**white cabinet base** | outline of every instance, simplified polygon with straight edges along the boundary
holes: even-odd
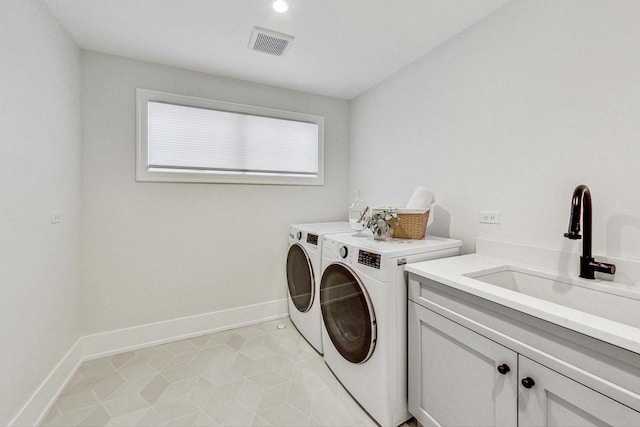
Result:
[[[640,355],[612,346],[577,333],[486,301],[438,283],[412,275],[409,281],[408,340],[409,384],[408,393],[409,411],[423,426],[640,426]],[[535,384],[528,388],[521,382],[525,378],[531,378]],[[501,374],[497,368],[502,365],[510,366],[508,372]]]

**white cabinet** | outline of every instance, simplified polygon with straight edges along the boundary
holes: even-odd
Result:
[[[547,341],[536,338],[550,332],[540,328],[533,328],[520,336],[516,333],[519,322],[517,313],[507,327],[501,328],[500,323],[491,319],[500,317],[489,310],[465,311],[465,307],[473,305],[473,299],[441,293],[433,283],[424,285],[415,280],[410,280],[408,356],[409,368],[409,412],[424,426],[588,426],[606,425],[621,426],[640,425],[640,395],[614,384],[617,378],[592,360],[598,361],[597,345],[592,348],[586,347],[580,352],[591,358],[580,367],[572,366],[570,349],[575,349],[572,336],[567,335],[566,343],[556,339],[547,349]],[[623,354],[631,372],[635,372],[640,362],[640,358]],[[616,395],[624,404],[606,395]],[[576,366],[582,363],[581,358],[575,358]],[[627,366],[621,363],[616,369]]]
[[[514,426],[517,422],[517,353],[494,342],[414,303],[409,303],[409,410],[423,426]]]
[[[521,377],[533,379],[535,385],[529,389],[521,388],[519,396],[519,404],[518,426],[601,426],[605,425],[614,426],[640,426],[640,413],[609,398],[538,363],[520,355],[519,362],[519,372]]]

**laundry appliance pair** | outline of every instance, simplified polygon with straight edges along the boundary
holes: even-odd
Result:
[[[378,241],[362,233],[331,231],[331,226],[319,224],[291,226],[289,252],[287,259],[287,275],[290,295],[289,302],[291,319],[303,335],[324,357],[326,363],[338,379],[358,402],[381,426],[397,426],[410,418],[407,408],[407,275],[404,270],[404,264],[458,255],[462,242],[458,240],[429,236],[422,240],[400,240]]]

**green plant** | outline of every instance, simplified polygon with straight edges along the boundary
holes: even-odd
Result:
[[[365,223],[365,227],[369,228],[376,237],[390,236],[393,232],[393,226],[398,224],[399,220],[396,211],[389,209],[391,210],[374,211]]]

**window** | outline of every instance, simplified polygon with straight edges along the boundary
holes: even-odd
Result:
[[[324,117],[311,115],[138,89],[137,94],[137,156],[136,177],[138,181],[195,182],[303,185],[323,185],[323,147]]]

